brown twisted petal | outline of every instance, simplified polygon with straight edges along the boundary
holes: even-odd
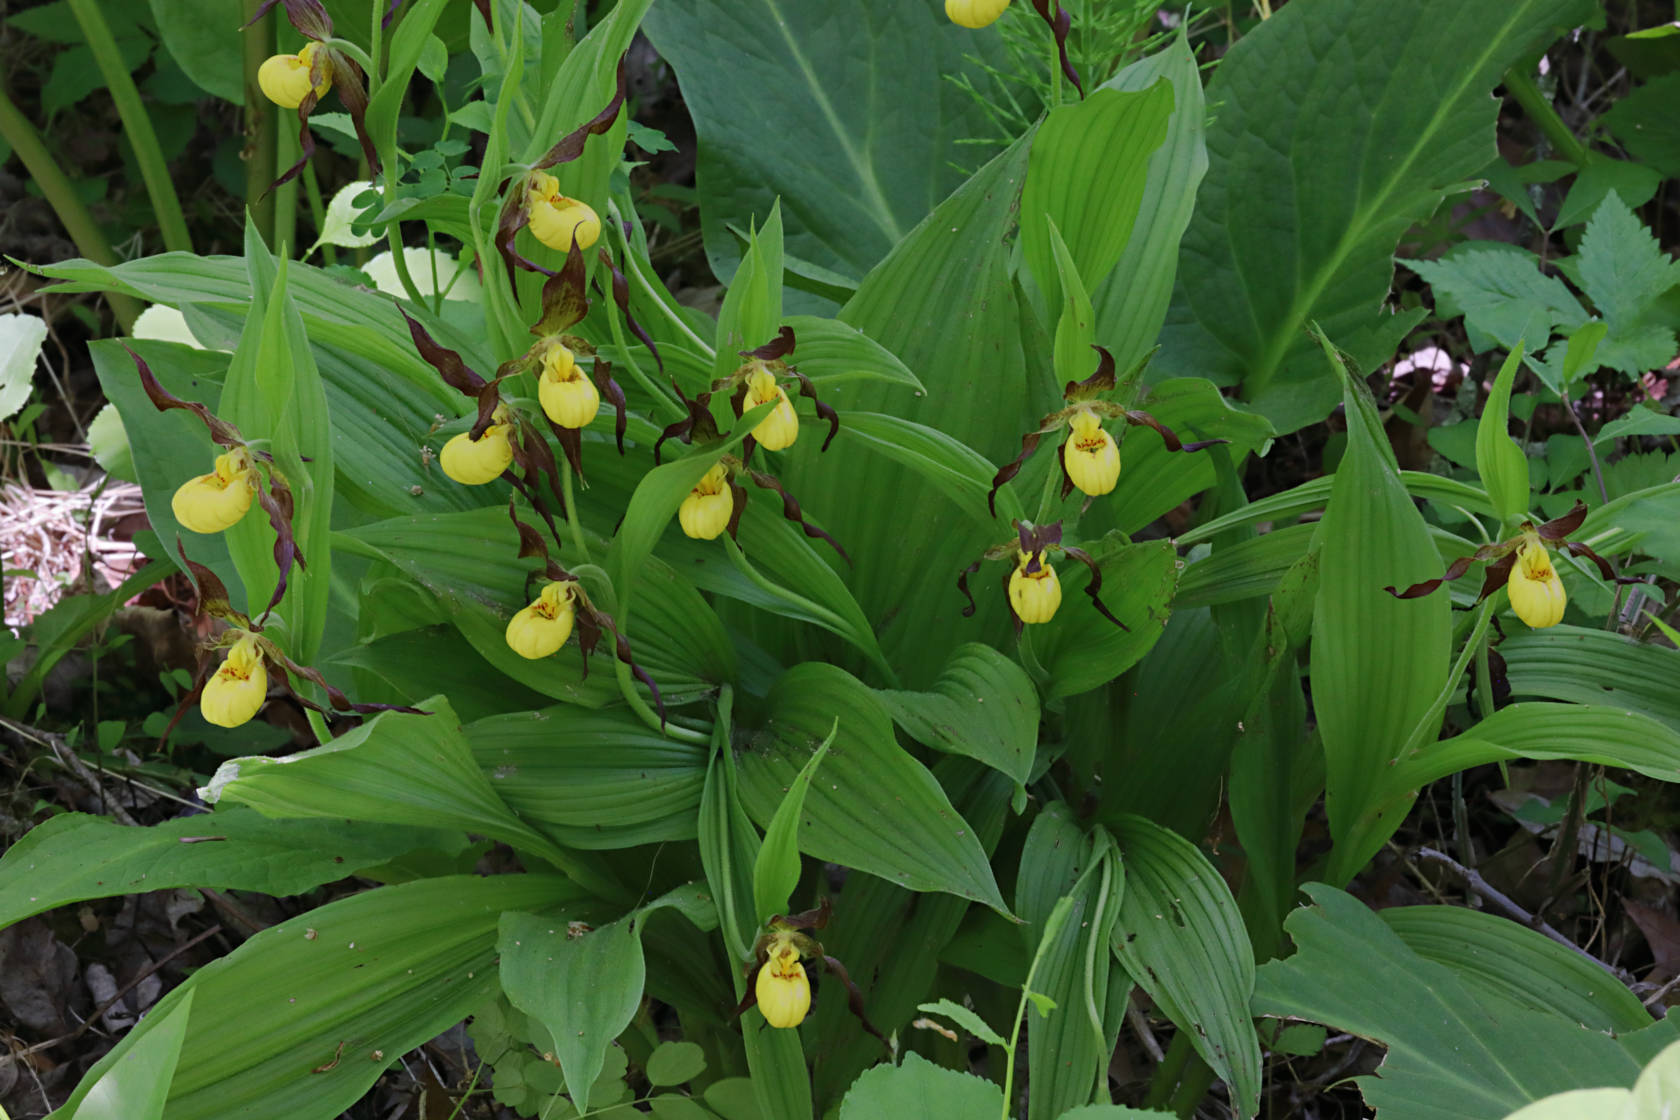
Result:
[[[1543,540],[1554,543],[1563,540],[1580,528],[1587,515],[1588,509],[1584,502],[1577,499],[1573,507],[1566,514],[1540,525],[1536,531]]]
[[[1085,590],[1093,605],[1102,616],[1124,631],[1129,632],[1129,628],[1117,618],[1101,600],[1099,596],[1102,584],[1102,577],[1100,569],[1092,557],[1081,549],[1070,546],[1063,546],[1064,553],[1084,565],[1090,573],[1091,577]]]

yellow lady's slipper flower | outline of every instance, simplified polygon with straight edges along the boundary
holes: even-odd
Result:
[[[1527,533],[1512,567],[1507,584],[1511,607],[1520,619],[1532,628],[1547,628],[1558,624],[1562,619],[1567,601],[1564,587],[1547,550],[1537,534]]]
[[[268,681],[262,653],[253,634],[245,633],[230,650],[224,662],[205,686],[200,699],[200,708],[205,719],[212,724],[230,728],[244,724],[254,716],[266,699]]]
[[[1008,6],[1009,0],[946,0],[945,7],[946,14],[951,21],[966,28],[975,29],[984,28],[997,20]]]
[[[1062,593],[1055,570],[1046,557],[1040,557],[1036,571],[1028,572],[1032,554],[1020,550],[1016,568],[1010,578],[1008,594],[1016,615],[1026,624],[1046,623],[1054,616],[1061,602]]]
[[[466,485],[482,485],[497,479],[513,462],[513,451],[509,436],[510,418],[505,406],[498,406],[492,422],[477,441],[472,440],[469,432],[460,433],[449,440],[440,453],[439,462],[445,474],[456,482]]]
[[[590,248],[600,237],[601,224],[597,213],[586,203],[560,194],[557,180],[554,176],[538,172],[527,187],[528,225],[534,236],[545,245],[561,252],[569,252],[575,236],[579,250]]]
[[[1079,410],[1069,418],[1070,434],[1063,446],[1063,462],[1068,478],[1077,489],[1090,496],[1100,496],[1111,492],[1116,486],[1121,467],[1118,446],[1112,435],[1102,428],[1098,414],[1088,410]]]
[[[778,451],[791,446],[797,439],[799,432],[799,419],[786,391],[769,370],[760,362],[747,379],[747,392],[743,412],[774,401],[775,407],[753,430],[753,438],[767,450]]]
[[[728,473],[723,463],[715,464],[683,500],[678,512],[679,522],[684,533],[691,538],[705,540],[714,539],[724,532],[728,525],[734,509],[734,496],[728,482]]]
[[[331,67],[323,63],[319,80],[312,84],[311,77],[320,45],[310,41],[297,53],[272,56],[262,63],[258,72],[258,83],[262,93],[281,108],[297,109],[313,88],[318,99],[325,96],[332,84]]]
[[[214,472],[193,478],[177,489],[172,500],[172,511],[177,522],[191,531],[206,534],[220,532],[239,522],[249,511],[258,482],[257,474],[248,451],[241,446],[216,457]]]
[[[768,957],[758,972],[755,987],[757,1005],[769,1026],[782,1029],[797,1028],[807,1015],[811,1002],[811,992],[808,977],[800,959],[800,953],[789,935],[780,932],[770,947]]]
[[[575,583],[555,581],[546,584],[538,598],[515,614],[506,629],[506,641],[510,648],[522,657],[533,660],[544,658],[556,652],[562,647],[572,631],[575,617],[573,599]]]
[[[546,415],[562,428],[579,429],[586,427],[597,415],[600,405],[600,393],[590,379],[579,369],[572,351],[561,342],[555,340],[544,353],[539,381],[539,400]]]

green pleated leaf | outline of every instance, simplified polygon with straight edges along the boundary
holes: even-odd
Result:
[[[577,864],[547,837],[518,818],[499,797],[480,768],[447,700],[437,695],[421,705],[428,715],[383,712],[321,747],[283,758],[249,757],[223,763],[201,794],[207,802],[244,804],[275,818],[336,818],[418,826],[457,828],[497,839],[541,855],[570,870]]]
[[[1209,102],[1220,107],[1206,135],[1210,168],[1183,243],[1179,295],[1170,314],[1162,363],[1168,370],[1237,384],[1285,433],[1324,418],[1340,393],[1302,330],[1314,319],[1367,370],[1391,356],[1398,329],[1412,321],[1383,313],[1393,271],[1391,255],[1404,232],[1436,210],[1443,198],[1493,160],[1497,102],[1489,96],[1508,68],[1590,14],[1594,6],[1575,0],[1424,0],[1402,5],[1333,0],[1279,10],[1243,36],[1222,60],[1208,88]],[[1431,95],[1417,96],[1421,74]]]
[[[0,856],[0,928],[72,901],[191,886],[248,890],[279,897],[296,894],[347,877],[421,847],[456,853],[465,846],[465,836],[443,830],[337,821],[272,820],[238,807],[140,828],[120,825],[108,818],[75,813],[57,815],[29,832]]]
[[[1382,1113],[1464,1120],[1504,1115],[1528,1102],[1565,1089],[1630,1084],[1639,1064],[1609,1036],[1553,1013],[1534,1010],[1504,998],[1488,999],[1449,968],[1418,955],[1358,899],[1321,883],[1304,887],[1314,904],[1294,911],[1285,926],[1298,951],[1290,958],[1262,966],[1253,1005],[1256,1013],[1318,1022],[1385,1045],[1388,1053],[1376,1075],[1357,1079],[1367,1104]]]
[[[1476,439],[1476,462],[1478,473],[1502,525],[1509,524],[1527,514],[1529,502],[1529,471],[1526,453],[1508,435],[1510,397],[1516,371],[1521,365],[1523,347],[1519,344],[1510,354],[1498,372],[1478,424]]]
[[[838,729],[838,719],[835,727],[803,766],[777,807],[767,826],[753,870],[753,897],[759,922],[768,922],[771,917],[790,912],[789,901],[799,882],[801,867],[799,840],[799,821],[805,798],[818,768],[833,742]]]
[[[1300,485],[1278,494],[1254,501],[1228,514],[1222,515],[1179,535],[1177,541],[1183,547],[1203,542],[1231,529],[1261,522],[1292,518],[1325,507],[1337,475],[1332,474]],[[1492,508],[1485,491],[1469,484],[1427,473],[1401,470],[1398,475],[1408,493],[1415,498],[1452,505],[1462,505],[1471,512],[1492,515]]]
[[[782,268],[783,228],[780,204],[773,203],[763,224],[749,237],[747,249],[726,291],[718,316],[712,377],[716,379],[726,377],[743,363],[739,351],[762,346],[774,337],[782,316]]]
[[[560,707],[485,718],[462,727],[477,763],[498,796],[520,817],[539,824],[567,846],[585,849],[630,847],[639,844],[693,839],[707,767],[705,748],[657,734],[625,710],[592,711]]]
[[[811,1086],[799,1029],[771,1028],[756,1007],[746,1013],[742,1028],[748,1067],[752,1077],[753,1095],[762,1117],[801,1117],[813,1114]]]
[[[1208,557],[1188,566],[1180,579],[1173,605],[1178,610],[1221,604],[1271,594],[1286,574],[1304,555],[1317,530],[1316,524],[1308,523],[1284,527],[1216,550]]]
[[[1398,476],[1389,446],[1365,388],[1348,378],[1345,396],[1349,448],[1339,468],[1321,525],[1319,584],[1312,624],[1311,679],[1314,706],[1326,760],[1326,806],[1335,846],[1331,877],[1348,878],[1372,856],[1400,822],[1400,816],[1365,819],[1383,776],[1428,713],[1447,680],[1451,623],[1449,597],[1441,594],[1402,601],[1385,592],[1384,586],[1404,587],[1442,574],[1442,561],[1425,523]],[[1421,733],[1433,739],[1436,728],[1423,728]]]
[[[1197,62],[1182,34],[1157,53],[1130,64],[1103,86],[1122,91],[1150,90],[1163,76],[1172,84],[1173,103],[1163,143],[1150,155],[1143,194],[1131,235],[1120,258],[1106,280],[1092,288],[1100,340],[1110,348],[1120,369],[1129,369],[1155,346],[1169,306],[1178,264],[1180,240],[1192,217],[1197,191],[1208,165],[1205,137],[1208,116]]]
[[[847,445],[858,444],[912,470],[976,522],[991,529],[996,523],[987,509],[986,500],[996,468],[989,460],[940,430],[889,414],[849,412],[844,416],[841,439]],[[991,530],[1007,534],[1010,519],[1026,517],[1013,487],[1007,484],[998,493],[996,501],[1001,528]]]
[[[562,920],[508,911],[501,915],[497,943],[501,988],[512,1004],[544,1025],[555,1040],[555,1053],[572,1100],[579,1112],[587,1112],[591,1090],[602,1070],[609,1045],[630,1023],[641,1003],[646,969],[637,923],[640,915],[633,915],[578,935]]]
[[[246,440],[266,440],[275,470],[283,477],[295,504],[291,523],[297,550],[306,563],[292,565],[277,613],[285,624],[285,646],[296,661],[307,665],[314,661],[325,625],[331,566],[329,539],[334,480],[332,431],[323,386],[301,318],[288,293],[289,262],[272,257],[252,225],[247,225],[245,245],[253,297],[251,311],[231,360],[219,404],[219,416],[236,426]],[[275,532],[260,509],[255,510],[223,534],[245,587],[253,615],[269,602],[280,575],[274,559]]]
[[[606,649],[587,678],[575,640],[551,657],[530,662],[507,647],[505,632],[508,620],[536,594],[541,584],[533,579],[527,596],[527,575],[534,569],[531,561],[518,559],[519,539],[504,507],[398,518],[362,526],[339,534],[340,547],[390,562],[425,588],[475,651],[504,674],[547,697],[596,708],[619,699]],[[632,647],[638,662],[656,679],[668,704],[680,704],[710,693],[718,682],[734,675],[734,649],[713,612],[693,586],[656,558],[645,557],[634,569],[641,596]],[[559,561],[574,568],[596,604],[612,614],[619,604],[603,571],[585,566],[562,552]],[[475,541],[470,551],[459,547],[462,539]]]
[[[1042,374],[1028,375],[1006,236],[1014,223],[1014,203],[1026,167],[1027,143],[1023,140],[992,160],[901,242],[867,277],[839,316],[896,354],[927,388],[927,397],[913,398],[894,385],[858,383],[842,410],[842,434],[825,456],[804,439],[782,456],[790,489],[856,557],[894,558],[856,566],[848,581],[905,687],[920,688],[935,676],[953,646],[964,640],[1002,639],[1009,627],[1002,602],[984,602],[979,620],[964,620],[955,576],[983,551],[1009,535],[986,515],[983,492],[975,504],[930,499],[917,507],[918,546],[913,557],[903,553],[903,517],[887,498],[904,487],[905,467],[877,450],[846,443],[846,417],[861,412],[888,413],[934,429],[972,450],[994,468],[1015,455],[1021,437],[1054,403]]]
[[[976,643],[966,643],[955,650],[940,677],[927,692],[878,691],[894,721],[923,744],[942,751],[972,757],[1010,776],[1016,783],[1024,785],[1030,773],[1037,744],[1040,711],[1035,687],[1020,666],[992,647]]]
[[[1484,762],[1518,758],[1579,760],[1632,769],[1665,782],[1680,782],[1680,731],[1639,713],[1595,705],[1525,702],[1501,709],[1458,736],[1425,745],[1401,760],[1385,778],[1385,788],[1396,792],[1412,788]]]
[[[1450,967],[1466,985],[1538,1010],[1555,1012],[1576,1023],[1608,1033],[1623,1034],[1651,1026],[1651,1016],[1638,997],[1605,968],[1532,929],[1492,913],[1449,906],[1433,905],[1385,908],[1378,915],[1411,950],[1423,958]]]
[[[1107,835],[1087,836],[1073,821],[1073,814],[1063,802],[1048,805],[1035,821],[1022,850],[1016,893],[1016,908],[1030,924],[1022,927],[1029,954],[1037,956],[1031,988],[1056,1004],[1044,1017],[1033,1016],[1028,1041],[1029,1120],[1053,1120],[1069,1107],[1089,1103],[1105,1079],[1130,983],[1112,967],[1110,942],[1119,914],[1126,879]],[[1066,919],[1053,927],[1048,918],[1058,904],[1070,906]],[[1117,991],[1111,989],[1111,970],[1119,982]]]
[[[700,140],[697,179],[707,254],[720,279],[727,280],[740,253],[729,225],[744,230],[779,197],[788,213],[787,252],[850,279],[865,275],[963,178],[959,167],[972,166],[974,149],[960,143],[987,130],[984,106],[951,78],[967,74],[984,91],[994,87],[971,56],[996,60],[1002,51],[950,23],[932,4],[854,0],[808,5],[776,0],[660,0],[643,25],[651,41],[675,69]],[[815,45],[842,42],[856,49],[830,52]]]
[[[1058,1120],[1166,1120],[1174,1114],[1153,1110],[1145,1110],[1116,1105],[1087,1105],[1064,1112]]]
[[[1054,322],[1062,313],[1058,265],[1053,248],[1056,230],[1072,251],[1069,264],[1090,291],[1100,285],[1120,258],[1131,235],[1146,186],[1151,157],[1165,139],[1174,101],[1173,83],[1163,78],[1145,90],[1127,93],[1115,88],[1098,89],[1081,101],[1051,109],[1033,141],[1021,206],[1021,246],[1023,257],[1047,299],[1047,321]]]
[[[556,917],[595,918],[595,911],[580,904],[578,889],[557,876],[512,875],[495,877],[457,876],[428,879],[353,895],[266,929],[194,974],[168,995],[91,1071],[54,1120],[69,1120],[95,1081],[135,1049],[190,996],[192,1007],[165,1113],[170,1120],[283,1120],[332,1116],[352,1106],[403,1055],[471,1014],[496,991],[496,929],[503,910],[557,911]]]
[[[1602,705],[1645,714],[1680,732],[1680,699],[1672,685],[1680,671],[1680,653],[1668,647],[1636,642],[1621,635],[1600,629],[1562,625],[1548,629],[1510,634],[1497,648],[1505,660],[1513,696]]]
[[[161,1120],[190,1017],[194,994],[189,990],[144,1037],[124,1054],[94,1082],[68,1120]]]
[[[784,672],[767,699],[768,721],[739,756],[740,792],[745,808],[758,822],[767,824],[804,764],[826,738],[838,718],[840,727],[821,776],[806,798],[801,823],[801,848],[815,859],[840,863],[916,891],[946,891],[1007,913],[983,848],[931,774],[897,745],[890,716],[873,692],[843,671],[827,664],[807,663]]]
[[[1026,638],[1050,677],[1046,698],[1076,695],[1108,683],[1142,658],[1158,642],[1169,615],[1178,575],[1177,554],[1168,541],[1132,545],[1100,543],[1089,548],[1102,573],[1101,598],[1107,607],[1128,629],[1123,630],[1097,612],[1084,592],[1091,579],[1083,565],[1064,559],[1056,565],[1063,592],[1063,604],[1050,622],[1030,628]]]
[[[752,960],[752,948],[761,927],[755,915],[753,872],[761,847],[760,837],[742,807],[736,788],[733,757],[729,745],[731,733],[731,691],[726,688],[722,694],[702,796],[697,831],[702,865],[719,913],[719,923],[731,960],[737,963]],[[737,992],[745,989],[737,982]]]
[[[781,321],[796,332],[796,350],[789,360],[819,387],[825,389],[858,380],[870,380],[905,386],[918,392],[926,391],[912,371],[890,351],[853,326],[835,319],[806,315],[789,315]]]
[[[1085,377],[1093,356],[1091,349],[1095,341],[1095,314],[1091,301],[1072,255],[1050,215],[1046,212],[1044,220],[1055,266],[1055,276],[1061,296],[1062,305],[1054,336],[1054,371],[1058,380],[1077,381]]]
[[[995,1083],[976,1076],[938,1066],[914,1052],[908,1052],[900,1066],[881,1065],[860,1076],[841,1104],[838,1120],[877,1120],[884,1117],[914,1117],[918,1120],[973,1120],[998,1114],[1002,1106],[1002,1089]]]
[[[1188,1036],[1197,1053],[1225,1080],[1241,1115],[1252,1116],[1257,1112],[1260,1087],[1260,1049],[1248,1006],[1255,984],[1253,952],[1234,899],[1219,872],[1193,844],[1145,819],[1129,815],[1118,818],[1112,826],[1125,866],[1125,888],[1113,936],[1114,952],[1132,978]]]

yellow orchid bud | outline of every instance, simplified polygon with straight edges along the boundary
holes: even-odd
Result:
[[[1077,489],[1090,496],[1100,496],[1111,492],[1116,486],[1121,467],[1117,444],[1112,435],[1102,428],[1098,416],[1086,408],[1074,413],[1069,422],[1071,431],[1063,447],[1063,462],[1069,478]]]
[[[544,658],[559,650],[570,635],[576,617],[573,602],[575,584],[568,582],[548,582],[538,598],[515,614],[506,629],[506,641],[510,648],[522,657],[533,660]]]
[[[775,400],[775,407],[753,430],[753,438],[767,450],[778,451],[790,446],[796,441],[799,431],[798,416],[784,388],[778,384],[773,374],[761,364],[748,376],[744,409],[749,410]]]
[[[693,539],[712,540],[725,531],[733,512],[734,496],[728,484],[727,469],[720,463],[713,466],[702,480],[684,499],[678,511],[679,522],[684,533]]]
[[[1030,554],[1018,551],[1018,564],[1010,579],[1008,590],[1009,598],[1017,616],[1025,624],[1038,624],[1048,622],[1055,614],[1061,602],[1062,594],[1057,575],[1047,558],[1041,556],[1037,572],[1027,572]]]
[[[194,532],[206,534],[220,532],[239,522],[250,509],[257,484],[257,476],[249,452],[241,446],[216,457],[214,472],[193,478],[178,488],[172,499],[172,513],[179,524]]]
[[[449,440],[440,453],[439,462],[445,474],[456,482],[466,485],[482,485],[497,479],[513,461],[513,451],[508,432],[510,417],[504,405],[493,416],[493,422],[478,440],[472,440],[469,432],[460,433]]]
[[[593,383],[579,368],[571,351],[562,343],[554,341],[544,353],[538,386],[540,403],[546,415],[557,424],[568,429],[584,429],[595,417],[600,407],[600,395]]]
[[[601,230],[600,219],[594,210],[584,202],[564,196],[559,191],[557,178],[545,173],[537,173],[527,187],[528,225],[533,235],[546,246],[562,252],[570,251],[574,235],[580,250],[587,250],[598,240]]]
[[[797,948],[789,940],[779,939],[771,944],[769,956],[758,972],[755,987],[757,1005],[769,1026],[782,1029],[794,1028],[800,1025],[809,1011],[811,1000],[810,985]]]
[[[245,633],[229,651],[225,660],[205,686],[200,699],[201,713],[208,722],[223,727],[236,727],[249,721],[261,707],[266,698],[268,683],[263,657],[254,635]]]
[[[1531,628],[1547,628],[1558,624],[1562,619],[1567,601],[1564,587],[1544,544],[1536,534],[1526,534],[1508,579],[1508,593],[1513,612]]]
[[[1009,0],[946,0],[945,7],[946,14],[951,21],[966,28],[975,29],[984,28],[997,20],[1008,6]]]
[[[331,67],[323,64],[319,81],[312,86],[311,75],[320,45],[311,41],[296,54],[284,54],[272,56],[262,63],[258,72],[258,83],[262,93],[281,108],[297,109],[313,88],[318,99],[325,96],[332,84]]]

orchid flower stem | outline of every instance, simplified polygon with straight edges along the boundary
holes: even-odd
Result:
[[[1033,524],[1038,525],[1045,524],[1054,509],[1056,501],[1056,487],[1060,479],[1060,472],[1053,467],[1047,471],[1041,494],[1037,515]],[[1062,452],[1058,445],[1055,453],[1059,456]]]
[[[573,471],[569,461],[562,454],[560,458],[562,493],[566,508],[565,516],[573,542],[586,563],[592,563],[590,552],[579,521],[574,493]]]
[[[180,204],[150,118],[143,105],[129,65],[124,60],[97,0],[67,0],[114,102],[140,171],[166,248],[170,251],[192,252],[192,243]]]
[[[1072,898],[1064,895],[1056,904],[1045,921],[1032,962],[1022,988],[1012,1026],[1010,1039],[1006,1047],[1006,1074],[1000,1120],[1009,1120],[1013,1112],[1011,1104],[1020,1031],[1024,1021],[1034,978],[1048,945],[1057,938],[1072,909]]]
[[[36,129],[0,88],[0,136],[17,154],[29,176],[38,186],[81,254],[102,265],[115,266],[120,260],[76,192],[72,182],[50,153]],[[143,308],[134,297],[115,292],[105,292],[104,297],[122,330],[127,333]]]
[[[637,691],[635,680],[627,663],[615,659],[614,664],[616,677],[622,694],[631,710],[652,730],[676,741],[699,745],[708,745],[711,739],[708,735],[668,722],[662,725],[659,718]]]
[[[670,398],[669,393],[654,383],[644,372],[630,350],[623,325],[618,315],[609,313],[607,317],[615,346],[622,355],[633,378],[663,409],[679,420],[686,416],[686,409]],[[629,257],[628,246],[622,256]]]
[[[368,78],[370,97],[377,84],[377,72],[368,54],[352,41],[340,38],[330,38],[323,41],[324,45],[342,52],[362,67]],[[377,39],[374,47],[377,49]]]
[[[659,292],[642,273],[634,253],[627,251],[622,255],[627,274],[637,282],[651,300],[656,303],[669,321],[683,334],[698,347],[707,359],[715,357],[715,349],[712,344],[702,339],[662,297]],[[609,205],[609,211],[615,222],[621,220],[616,206]]]

